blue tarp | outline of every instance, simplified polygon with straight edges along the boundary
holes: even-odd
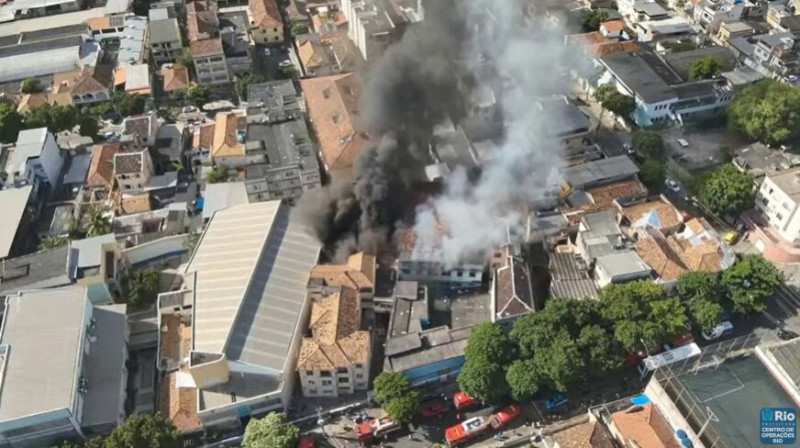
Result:
[[[649,398],[646,395],[642,394],[643,395],[636,396],[631,399],[632,403],[635,405],[639,406],[643,406],[648,404],[651,402]]]

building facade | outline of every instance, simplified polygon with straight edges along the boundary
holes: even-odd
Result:
[[[19,133],[12,158],[13,162],[13,183],[18,186],[31,185],[37,192],[40,186],[57,186],[64,161],[54,136],[45,127],[36,129],[24,130]]]
[[[770,226],[786,240],[793,243],[800,243],[800,214],[797,207],[800,203],[800,169],[793,169],[784,172],[766,175],[757,193],[755,204],[767,220]]]
[[[182,44],[180,30],[177,19],[172,18],[157,20],[151,20],[149,24],[149,36],[150,50],[154,60],[158,64],[170,63],[175,62],[181,58],[183,49]]]
[[[123,152],[115,154],[114,159],[114,172],[116,181],[120,189],[124,193],[129,193],[141,191],[144,189],[150,179],[155,174],[155,170],[150,153],[146,149],[141,151]]]

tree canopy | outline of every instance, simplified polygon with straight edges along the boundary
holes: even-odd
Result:
[[[287,423],[285,414],[281,413],[271,413],[260,419],[251,419],[246,427],[242,443],[243,448],[296,448],[300,435],[299,429],[295,426]]]
[[[135,309],[141,309],[149,306],[155,302],[160,291],[160,275],[158,271],[150,268],[130,272],[121,279],[120,284],[120,294],[122,301]]]
[[[177,448],[181,445],[178,433],[172,422],[160,414],[153,415],[137,415],[129,417],[122,426],[118,427],[105,439],[104,448],[150,448],[154,447],[165,448]]]
[[[671,340],[685,331],[686,317],[685,310],[677,298],[667,298],[665,290],[659,285],[653,282],[644,280],[620,284],[611,284],[604,289],[601,296],[603,315],[615,323],[614,338],[628,350],[634,350],[644,344],[646,348],[655,347]]]
[[[376,377],[373,386],[375,401],[380,404],[386,413],[396,420],[403,423],[407,423],[412,421],[419,411],[421,398],[418,392],[412,390],[410,381],[400,373],[385,371]]]
[[[666,178],[665,175],[665,171],[663,163],[653,159],[647,159],[642,165],[640,169],[639,176],[643,184],[650,190],[657,191],[664,183]]]
[[[601,24],[609,19],[609,16],[607,12],[600,10],[590,10],[583,14],[582,28],[584,32],[591,32],[599,30]]]
[[[230,173],[229,167],[225,165],[221,165],[213,169],[207,173],[206,178],[207,183],[218,183],[227,181]]]
[[[766,307],[768,298],[776,293],[783,280],[781,272],[771,263],[767,261],[760,255],[748,255],[738,261],[731,267],[722,273],[721,283],[728,293],[728,298],[731,303],[731,311],[741,314],[762,312]]]
[[[485,402],[494,403],[501,401],[508,393],[508,387],[505,377],[506,364],[511,361],[511,346],[510,341],[504,330],[498,323],[487,322],[475,326],[472,330],[465,351],[465,363],[457,379],[459,385],[463,391],[472,396]]]
[[[731,164],[727,164],[714,171],[706,178],[701,187],[700,195],[703,203],[715,213],[740,213],[753,207],[755,195],[753,179],[747,174],[741,172]]]
[[[745,134],[751,138],[773,144],[779,144],[795,140],[800,136],[800,90],[790,85],[771,80],[763,80],[757,83],[747,86],[737,93],[728,111],[728,118],[730,127]]]
[[[692,65],[689,72],[689,79],[693,81],[709,79],[712,79],[720,75],[724,62],[716,57],[709,56],[695,60]]]
[[[665,151],[663,139],[657,132],[646,130],[636,130],[632,135],[632,143],[637,152],[648,159],[663,160],[665,156]]]
[[[696,327],[703,331],[713,330],[721,321],[724,311],[723,300],[724,296],[721,289],[718,273],[710,272],[687,272],[678,277],[677,288],[677,296],[681,302],[687,304],[691,319]]]
[[[606,109],[619,116],[626,118],[630,116],[634,111],[636,107],[635,99],[629,96],[620,93],[617,89],[612,86],[605,85],[597,88],[594,94],[596,100]]]
[[[22,128],[23,117],[17,112],[15,108],[5,103],[0,103],[0,142],[5,143],[12,143],[16,142],[19,132]]]
[[[24,80],[21,84],[21,92],[25,94],[29,94],[33,93],[38,92],[40,88],[38,78],[32,77]]]
[[[235,91],[237,95],[241,100],[245,101],[247,100],[248,90],[250,85],[260,83],[265,81],[262,76],[250,74],[247,74],[236,78],[235,85],[234,84]]]
[[[185,100],[193,104],[198,107],[209,101],[211,94],[211,90],[208,86],[201,84],[192,83],[188,88],[185,95]]]

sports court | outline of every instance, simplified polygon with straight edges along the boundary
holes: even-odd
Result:
[[[726,447],[761,447],[760,439],[759,412],[763,407],[795,407],[793,401],[755,356],[748,356],[741,358],[730,359],[716,367],[712,367],[696,372],[688,370],[679,375],[678,379],[693,397],[701,409],[708,407],[719,421],[712,425]]]

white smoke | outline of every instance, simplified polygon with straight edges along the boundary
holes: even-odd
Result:
[[[477,257],[482,258],[491,250],[511,238],[523,236],[528,204],[540,199],[553,173],[562,163],[562,144],[548,135],[551,128],[566,117],[555,116],[538,106],[538,101],[567,93],[569,88],[569,70],[578,67],[575,49],[564,45],[566,30],[542,17],[525,18],[517,1],[469,0],[458,3],[460,7],[465,8],[474,39],[464,47],[468,49],[462,57],[479,82],[492,86],[501,108],[505,132],[504,139],[491,159],[483,163],[481,176],[477,182],[469,180],[464,170],[457,170],[446,179],[444,193],[418,208],[414,229],[420,235],[431,235],[431,226],[439,222],[446,226],[447,232],[440,244],[445,263],[451,264]],[[494,64],[494,71],[482,70],[480,61],[484,56]]]

